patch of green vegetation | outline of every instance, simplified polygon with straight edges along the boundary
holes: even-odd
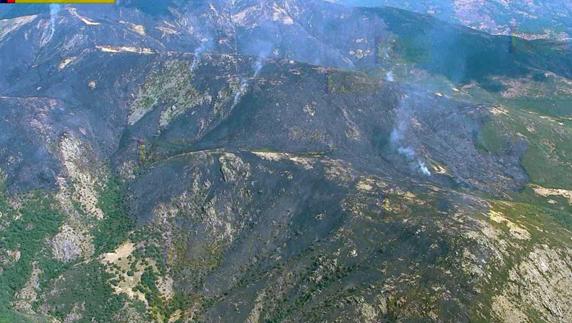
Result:
[[[129,234],[129,238],[133,243],[142,242],[147,242],[144,250],[148,250],[148,248],[153,248],[151,243],[161,240],[161,232],[152,226],[144,226],[146,227],[141,227],[135,230]],[[141,251],[137,250],[134,252],[137,253]]]
[[[493,121],[488,122],[482,129],[478,139],[479,148],[492,152],[502,151],[512,137],[526,142],[527,146],[521,163],[530,178],[531,182],[548,188],[555,188],[572,189],[572,183],[572,167],[570,163],[572,156],[572,126],[556,118],[504,106],[508,113],[496,115]]]
[[[494,122],[488,122],[481,128],[477,138],[477,147],[483,150],[494,154],[498,154],[502,153],[506,146],[507,141],[505,136],[499,132],[495,126]]]
[[[22,204],[17,211],[9,208],[4,195],[0,192],[0,210],[5,216],[14,219],[0,232],[0,249],[19,252],[20,256],[17,261],[3,264],[0,276],[0,312],[11,313],[10,304],[16,292],[22,288],[30,278],[33,268],[33,263],[44,258],[45,244],[46,239],[56,234],[58,231],[63,219],[55,206],[55,202],[50,195],[40,192],[34,192],[22,197]]]
[[[222,261],[222,255],[224,247],[221,242],[213,242],[207,243],[196,249],[192,258],[188,257],[189,247],[186,238],[181,238],[185,235],[181,235],[179,242],[175,243],[174,252],[176,261],[172,265],[172,269],[175,277],[186,281],[196,288],[200,288],[202,285],[207,274],[218,266]]]
[[[541,97],[521,97],[509,99],[503,99],[500,101],[508,106],[520,109],[526,109],[544,115],[555,117],[567,117],[572,116],[572,97],[564,96],[545,96]]]
[[[47,318],[39,316],[27,314],[20,313],[12,310],[6,309],[0,309],[0,323],[21,323],[28,322],[33,323],[46,323],[51,322]]]
[[[572,176],[569,175],[572,170],[569,162],[572,155],[572,132],[570,128],[559,124],[555,120],[545,119],[538,115],[518,116],[513,119],[512,127],[518,132],[525,134],[528,144],[527,152],[523,158],[522,163],[534,183],[551,188],[572,188]]]
[[[4,189],[0,182],[0,212],[4,221],[9,221],[0,234],[0,246],[4,251],[19,252],[21,257],[17,261],[4,263],[0,272],[0,322],[43,322],[48,320],[43,317],[19,313],[11,309],[11,304],[17,291],[23,288],[31,276],[34,264],[39,271],[39,288],[42,290],[47,287],[49,282],[57,277],[73,264],[64,264],[53,259],[46,245],[46,241],[57,233],[63,221],[63,217],[60,213],[53,198],[49,193],[38,191],[14,198],[21,199],[21,204],[17,210],[10,207],[4,192]],[[37,309],[38,303],[32,303],[32,309]]]
[[[167,270],[163,257],[161,248],[157,245],[149,243],[142,249],[137,249],[133,254],[133,256],[139,259],[150,259],[154,260],[158,270],[161,275],[165,275]],[[148,260],[144,260],[145,263]]]
[[[146,110],[150,109],[151,107],[157,103],[157,98],[150,96],[146,96],[142,98],[140,103],[142,108]]]
[[[201,296],[192,294],[188,295],[185,295],[177,291],[170,300],[162,295],[158,287],[159,281],[158,273],[156,271],[152,266],[147,266],[142,274],[140,283],[135,288],[135,290],[144,294],[148,305],[148,313],[156,322],[165,322],[178,310],[184,310],[190,307],[199,305],[202,307],[209,303]]]
[[[3,186],[0,186],[0,211],[2,215],[0,224],[4,227],[0,233],[0,247],[4,252],[0,258],[9,253],[19,253],[19,259],[10,260],[10,256],[1,262],[0,281],[0,322],[41,322],[46,319],[16,312],[12,307],[16,293],[24,287],[31,277],[34,266],[39,270],[39,300],[31,304],[34,311],[45,301],[50,307],[49,314],[61,320],[76,310],[87,321],[92,319],[98,322],[111,322],[125,305],[126,299],[122,296],[114,294],[109,282],[113,278],[98,261],[61,263],[53,258],[47,244],[50,238],[57,234],[65,219],[59,212],[57,204],[50,194],[45,192],[34,192],[14,197],[19,203],[17,209],[12,208],[3,192]],[[97,254],[114,250],[119,245],[128,239],[135,226],[134,221],[128,217],[125,207],[121,183],[113,177],[101,192],[98,206],[104,211],[105,218],[97,224],[93,231],[94,243]],[[44,293],[54,289],[57,293]]]
[[[553,148],[549,146],[551,142],[539,136],[531,136],[529,142],[529,147],[522,161],[522,163],[533,182],[546,187],[553,188],[572,188],[572,176],[570,176],[571,167],[567,161],[566,155],[572,153],[572,142],[559,141]]]
[[[327,77],[327,85],[329,93],[343,93],[362,92],[366,92],[375,90],[378,86],[378,82],[374,79],[370,78],[367,74],[359,72],[330,71]]]
[[[162,297],[160,292],[157,286],[157,279],[156,275],[154,271],[151,267],[147,267],[141,277],[141,280],[137,290],[145,294],[145,296],[149,305],[149,310],[151,315],[155,320],[159,321],[163,321],[169,318],[172,313],[171,311],[172,309],[166,306],[166,300]]]
[[[551,209],[539,205],[520,202],[494,202],[494,209],[500,211],[511,221],[525,228],[530,233],[531,237],[529,244],[544,244],[555,245],[567,248],[572,247],[572,245],[569,241],[569,230],[572,230],[572,220],[568,212]]]
[[[425,38],[415,39],[405,37],[403,38],[399,38],[394,41],[392,51],[394,55],[405,62],[421,64],[419,63],[426,63],[431,61],[431,51],[427,50],[429,40]]]
[[[47,255],[38,259],[38,267],[41,268],[41,271],[39,279],[39,286],[41,290],[45,290],[53,280],[57,278],[71,268],[76,264],[75,262],[63,263],[52,258],[51,259],[51,255]],[[33,305],[38,305],[37,303]]]
[[[99,254],[112,251],[122,243],[126,241],[130,233],[135,227],[134,219],[130,218],[126,210],[122,185],[117,178],[111,178],[107,183],[100,194],[99,205],[105,216],[103,220],[98,223],[93,233],[93,241],[96,254]]]
[[[112,277],[96,259],[88,263],[84,263],[71,269],[64,274],[64,278],[56,281],[53,289],[55,293],[50,294],[47,301],[53,310],[50,314],[60,319],[64,319],[69,313],[73,312],[75,306],[82,306],[83,321],[110,322],[114,320],[114,316],[120,312],[126,301],[125,295],[115,295],[110,285],[108,282]]]
[[[132,111],[139,110],[145,112],[151,110],[156,104],[163,103],[167,103],[176,108],[173,110],[169,110],[165,116],[166,120],[161,120],[162,123],[168,123],[189,108],[196,105],[199,101],[200,96],[197,90],[193,87],[189,63],[184,61],[173,60],[166,63],[157,70],[151,73],[146,80],[140,91],[139,95],[133,104]]]
[[[526,140],[528,146],[521,163],[533,183],[550,188],[561,188],[568,189],[572,188],[572,177],[568,175],[572,170],[569,161],[572,156],[572,132],[570,127],[553,118],[514,109],[510,109],[507,115],[497,116],[496,120],[487,124],[483,129],[481,135],[483,146],[489,151],[497,151],[503,147],[503,138],[506,138],[506,133],[518,134]],[[527,188],[521,192],[514,194],[515,201],[521,202],[506,212],[514,214],[528,215],[528,221],[535,219],[538,226],[547,225],[552,219],[559,223],[562,227],[572,229],[572,219],[570,215],[572,209],[566,199],[562,198],[559,204],[552,205],[547,202],[548,199],[539,196]],[[549,231],[558,230],[558,225]],[[537,221],[540,217],[543,221]]]
[[[521,205],[528,205],[535,208],[537,213],[549,216],[563,227],[572,230],[572,217],[570,216],[572,213],[572,205],[567,197],[555,196],[543,197],[534,192],[532,188],[528,187],[523,190],[513,195],[514,202],[518,203]]]

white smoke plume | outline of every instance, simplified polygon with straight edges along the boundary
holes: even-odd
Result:
[[[422,161],[418,161],[418,168],[421,172],[423,174],[426,176],[430,176],[432,175],[425,163]]]
[[[390,71],[386,73],[386,80],[392,82],[394,82],[394,76],[393,71]]]
[[[211,42],[209,38],[205,37],[201,39],[201,44],[196,49],[195,48],[193,61],[191,67],[191,72],[195,71],[195,70],[201,62],[203,54],[210,48],[211,44]]]
[[[265,48],[261,49],[257,56],[257,58],[254,65],[254,78],[258,77],[268,58],[272,52],[272,47],[267,47],[269,48]]]
[[[259,77],[260,73],[265,65],[268,58],[272,52],[273,48],[271,44],[264,44],[259,51],[256,59],[252,66],[254,73],[251,79],[253,80]],[[241,77],[239,90],[235,93],[233,104],[231,108],[232,110],[239,102],[242,97],[247,91],[250,84],[250,80],[245,78]]]
[[[233,104],[231,108],[232,109],[239,103],[240,99],[246,92],[248,88],[248,81],[245,79],[241,79],[239,90],[237,92],[234,97]]]
[[[56,20],[58,16],[61,9],[61,5],[54,4],[50,4],[49,7],[49,25],[47,31],[47,35],[45,30],[44,32],[41,39],[41,45],[42,47],[46,45],[53,37],[55,33],[56,25]]]
[[[56,22],[56,19],[61,9],[61,6],[57,4],[50,4],[50,20],[51,35],[52,37],[55,32]]]
[[[396,124],[390,135],[390,139],[392,147],[397,150],[398,153],[406,159],[411,167],[420,173],[425,176],[431,176],[432,174],[424,161],[419,158],[414,148],[406,143],[407,139],[406,136],[409,131],[409,124],[413,117],[413,114],[410,108],[403,102],[402,102],[397,113]]]

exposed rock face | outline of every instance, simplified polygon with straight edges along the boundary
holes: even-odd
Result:
[[[532,308],[535,312],[539,319],[552,322],[569,321],[572,317],[571,290],[570,250],[563,252],[554,250],[545,245],[533,250],[523,261],[509,272],[509,283],[502,295],[494,299],[493,308],[502,319],[508,321],[527,321],[527,316],[520,312],[519,308]]]
[[[68,225],[63,225],[58,234],[54,236],[51,242],[52,252],[54,258],[60,261],[67,262],[73,261],[81,257],[88,259],[93,252],[91,244],[89,240],[87,240],[83,233],[79,232]]]
[[[64,194],[68,193],[70,198],[81,204],[83,211],[99,220],[103,218],[103,213],[98,206],[98,192],[104,179],[98,178],[99,172],[97,165],[94,165],[93,160],[88,158],[90,152],[80,140],[68,134],[64,134],[60,141],[60,149],[62,161],[67,173],[66,177],[71,184],[71,188],[66,186],[60,187]]]

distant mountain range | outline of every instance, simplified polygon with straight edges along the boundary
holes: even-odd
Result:
[[[572,14],[572,2],[565,0],[514,0],[510,1],[500,0],[434,0],[412,1],[376,0],[330,0],[330,1],[352,6],[361,6],[374,7],[389,6],[431,15],[449,22],[458,23],[494,34],[513,35],[529,39],[546,39],[569,40],[572,36],[572,22],[570,18]]]

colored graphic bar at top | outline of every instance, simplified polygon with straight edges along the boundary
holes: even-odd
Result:
[[[0,0],[0,4],[114,4],[117,0]]]

